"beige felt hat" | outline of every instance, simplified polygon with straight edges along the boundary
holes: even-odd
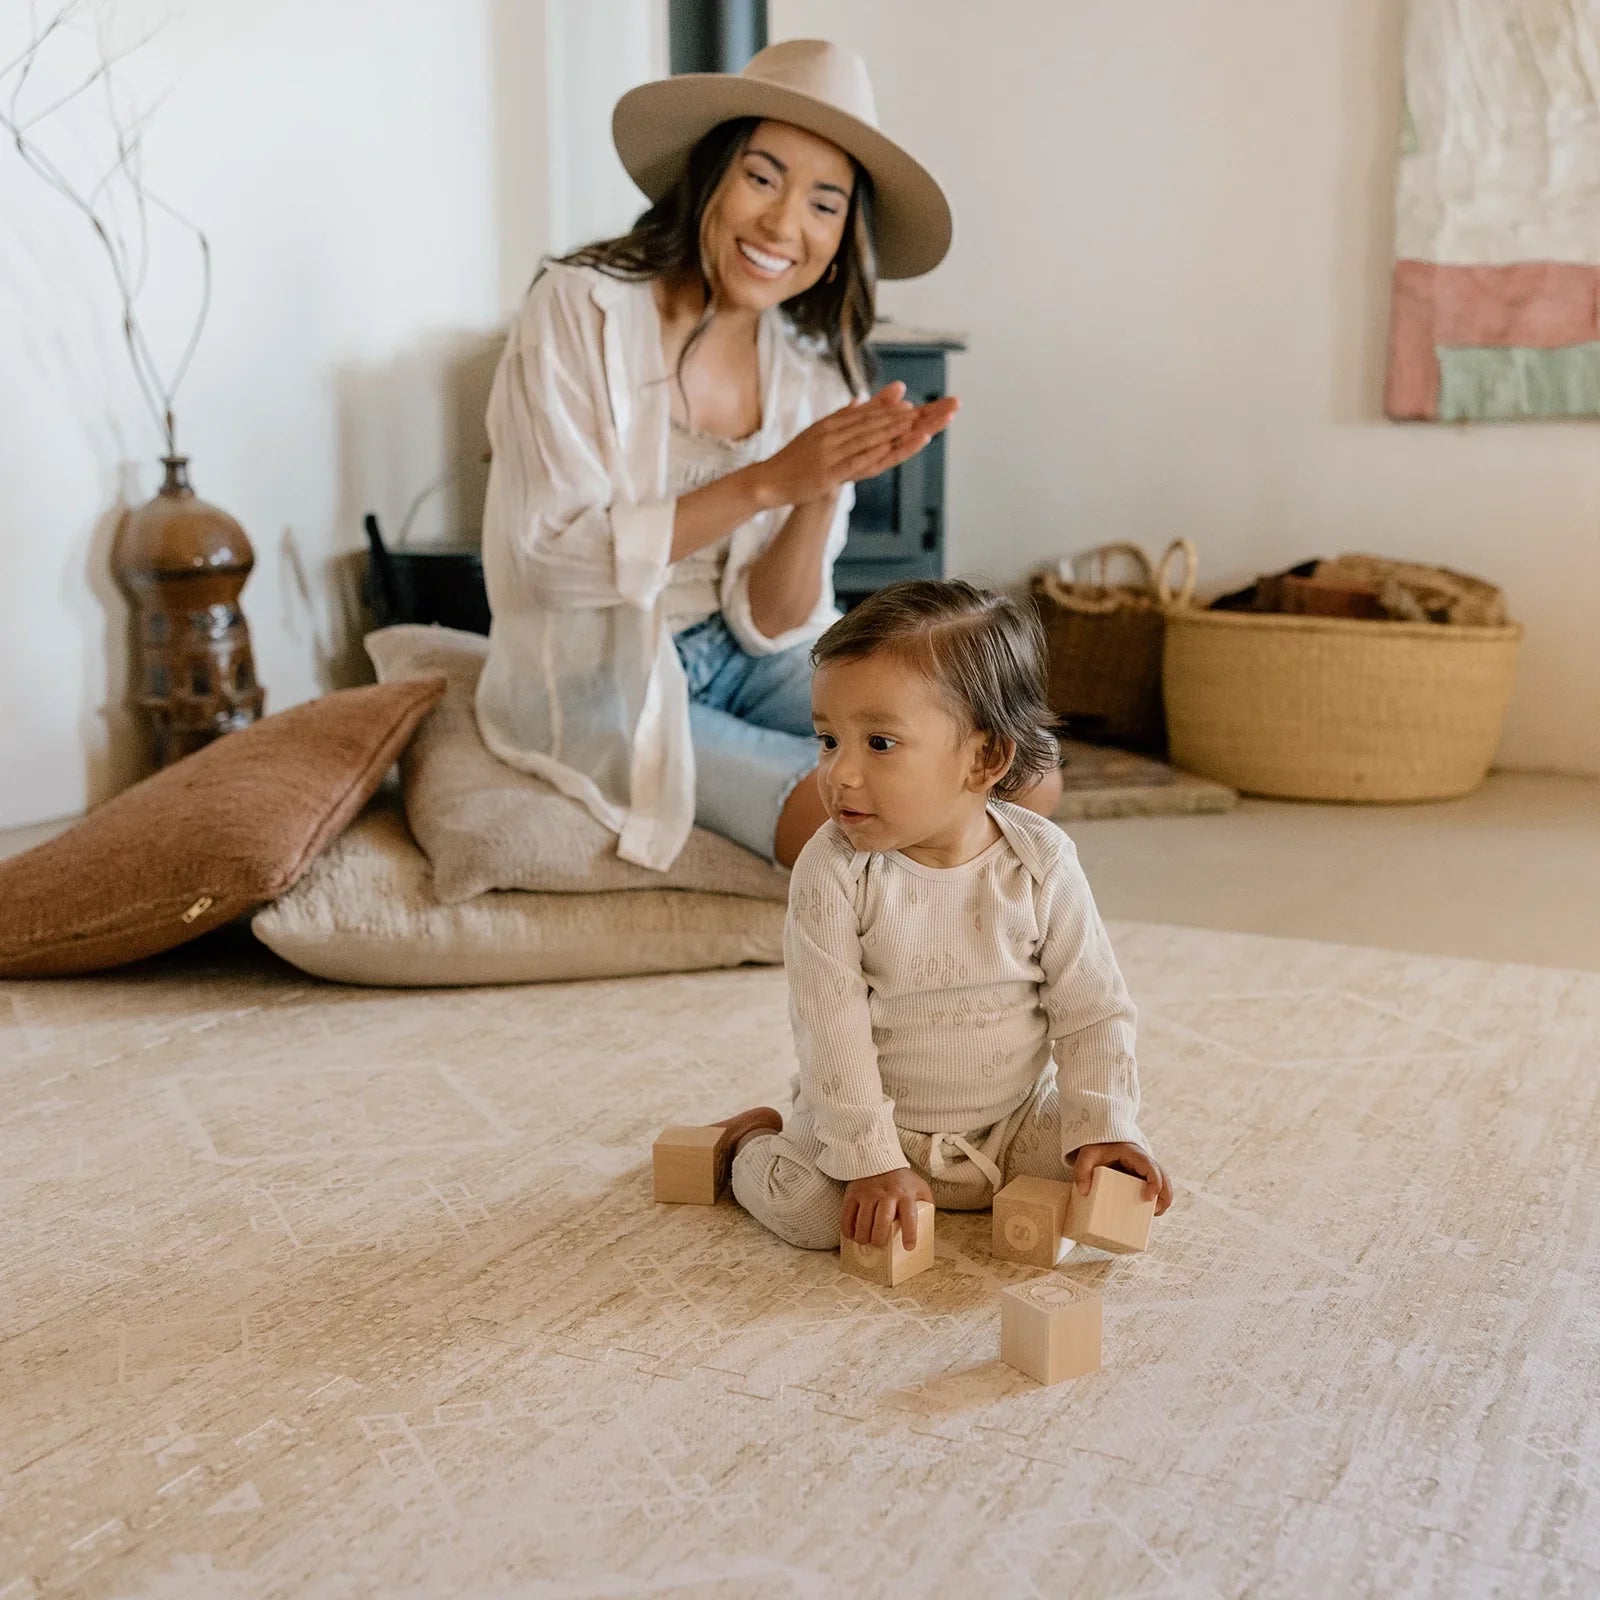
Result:
[[[641,85],[621,96],[613,115],[614,144],[627,172],[653,202],[679,177],[691,148],[715,126],[735,118],[756,117],[791,123],[829,140],[850,154],[872,178],[876,197],[876,238],[881,278],[916,277],[933,269],[950,249],[953,221],[943,190],[928,170],[878,129],[874,95],[864,61],[853,52],[825,41],[793,40],[771,45],[757,54],[740,74],[685,74]]]

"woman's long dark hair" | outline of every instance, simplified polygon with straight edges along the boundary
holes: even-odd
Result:
[[[702,282],[707,290],[707,310],[686,342],[678,363],[680,384],[683,362],[712,321],[712,272],[702,244],[706,211],[732,164],[742,154],[760,119],[744,118],[719,124],[695,145],[679,178],[622,236],[589,244],[559,259],[563,264],[589,266],[614,277],[634,282],[662,278]],[[855,181],[832,279],[827,272],[810,289],[783,302],[781,308],[799,334],[821,340],[852,392],[863,394],[874,371],[866,340],[874,325],[877,272],[871,177],[856,162]]]

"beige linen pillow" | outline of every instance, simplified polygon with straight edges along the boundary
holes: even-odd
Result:
[[[662,874],[618,858],[615,835],[579,804],[542,781],[502,763],[482,744],[473,699],[489,643],[483,636],[434,627],[399,625],[369,634],[365,645],[383,684],[439,674],[448,681],[444,699],[422,724],[401,765],[407,822],[433,866],[435,895],[445,904],[458,903],[497,888],[579,893],[670,889],[693,890],[785,902],[790,874],[720,835],[696,827],[672,868]]]
[[[314,865],[293,891],[253,917],[253,932],[280,957],[308,973],[338,982],[401,987],[468,986],[595,978],[781,963],[784,908],[752,898],[655,889],[591,894],[488,893],[462,904],[443,905],[430,889],[428,864],[391,799],[381,796]]]
[[[340,691],[276,714],[224,737],[123,792],[53,839],[0,864],[0,977],[37,977],[82,973],[122,965],[178,946],[283,894],[368,801],[445,685],[435,678]]]

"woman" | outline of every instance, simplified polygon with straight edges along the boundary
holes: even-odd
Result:
[[[522,306],[497,374],[487,415],[493,455],[484,522],[484,559],[494,622],[476,707],[484,741],[501,760],[548,780],[616,831],[622,858],[665,871],[696,821],[787,867],[823,820],[810,711],[809,645],[834,619],[831,568],[844,542],[854,484],[908,460],[951,420],[954,399],[914,407],[897,383],[863,399],[877,276],[912,277],[935,267],[951,241],[950,211],[934,178],[876,128],[870,84],[860,58],[828,43],[795,40],[762,50],[741,75],[686,75],[633,89],[617,105],[613,132],[622,162],[653,203],[626,236],[585,247],[540,273]]]

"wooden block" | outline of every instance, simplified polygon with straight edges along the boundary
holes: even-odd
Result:
[[[657,1202],[715,1205],[729,1179],[730,1149],[727,1129],[722,1127],[669,1126],[662,1131],[652,1146],[654,1198]]]
[[[853,1239],[841,1236],[840,1249],[840,1267],[845,1272],[892,1288],[935,1264],[935,1205],[918,1201],[917,1206],[917,1244],[913,1250],[906,1250],[899,1226],[886,1246],[859,1245]]]
[[[998,1258],[1049,1269],[1056,1264],[1071,1196],[1071,1185],[1036,1177],[1019,1177],[995,1194],[992,1207],[992,1253]]]
[[[1329,564],[1323,563],[1313,577],[1282,576],[1276,609],[1288,614],[1314,615],[1363,620],[1385,620],[1389,614],[1381,602],[1377,584],[1322,575]]]
[[[1064,1232],[1073,1241],[1116,1253],[1142,1252],[1147,1246],[1156,1203],[1142,1198],[1145,1179],[1104,1165],[1094,1170],[1090,1192],[1086,1197],[1072,1185]]]
[[[1043,1384],[1053,1384],[1098,1370],[1102,1359],[1103,1302],[1100,1294],[1059,1276],[1048,1276],[1001,1291],[1001,1360]]]

